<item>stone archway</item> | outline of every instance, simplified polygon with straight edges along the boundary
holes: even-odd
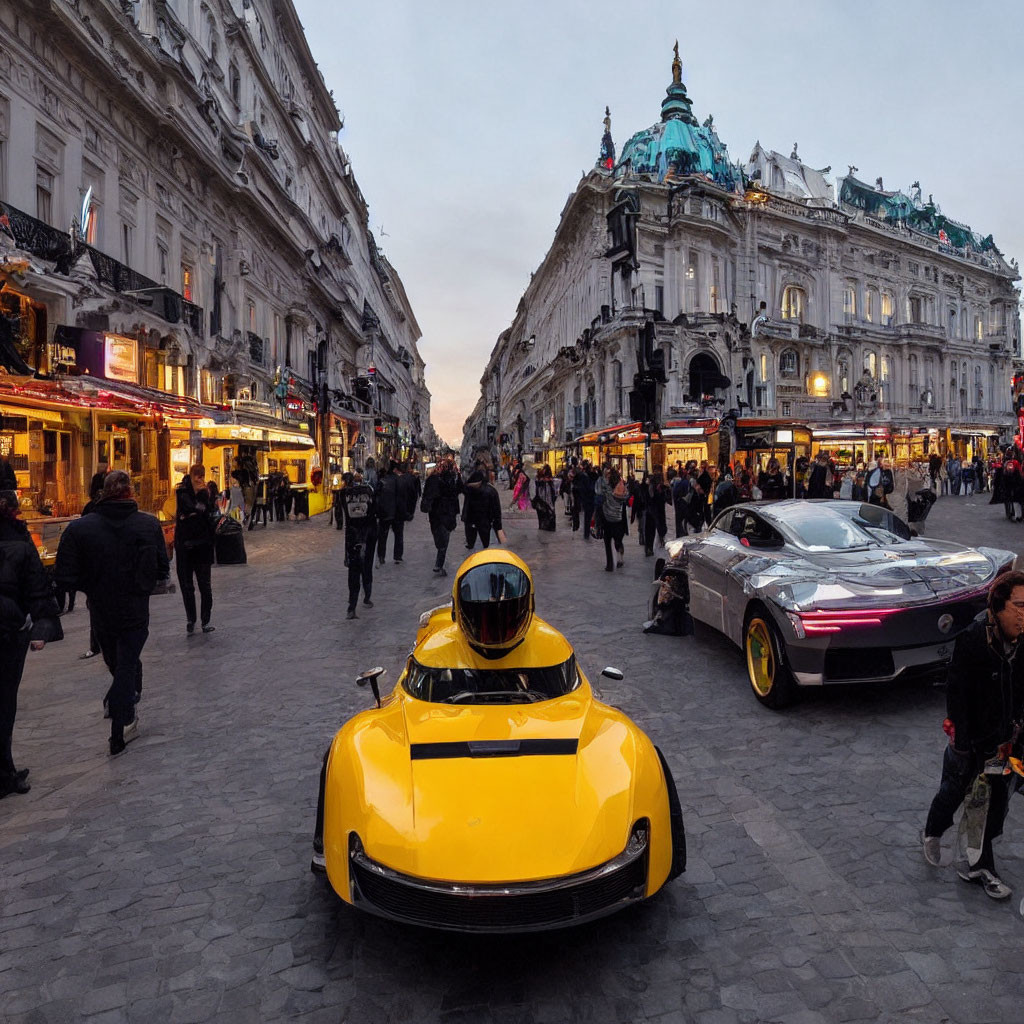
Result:
[[[706,352],[699,352],[691,358],[688,369],[689,385],[688,393],[692,401],[699,401],[703,396],[724,397],[730,385],[730,379],[723,374],[716,359],[710,354]]]

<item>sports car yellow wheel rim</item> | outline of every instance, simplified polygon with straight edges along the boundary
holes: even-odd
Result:
[[[746,650],[749,678],[754,689],[760,696],[766,696],[771,690],[775,680],[777,668],[770,627],[762,618],[753,618],[748,624],[746,636]]]

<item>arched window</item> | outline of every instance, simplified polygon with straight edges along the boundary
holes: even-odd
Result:
[[[792,319],[802,323],[806,307],[806,293],[802,288],[791,285],[784,288],[781,314],[783,319]]]
[[[844,284],[843,291],[843,308],[844,318],[849,321],[855,318],[857,309],[856,296],[856,286],[854,282],[849,281]]]
[[[912,353],[908,358],[908,378],[907,383],[908,405],[912,407],[917,407],[920,403],[921,388],[919,380],[918,357]]]
[[[880,322],[882,326],[891,326],[893,322],[894,302],[892,294],[886,290],[881,293],[880,306]]]
[[[980,364],[976,364],[974,368],[974,380],[976,408],[982,409],[984,405],[984,390],[982,380],[982,369]]]
[[[864,303],[864,319],[869,322],[876,323],[879,313],[879,290],[873,287],[868,287],[865,292]]]
[[[781,353],[779,359],[779,373],[781,378],[788,379],[796,379],[799,375],[799,359],[798,354],[795,349],[788,348]]]
[[[875,352],[869,350],[864,352],[863,373],[874,378],[877,372],[877,356]]]

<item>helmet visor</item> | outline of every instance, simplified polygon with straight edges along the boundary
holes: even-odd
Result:
[[[510,645],[520,638],[528,625],[531,612],[530,580],[518,566],[492,563],[475,567],[462,576],[458,584],[459,611],[462,627],[472,642],[484,647],[498,647]]]

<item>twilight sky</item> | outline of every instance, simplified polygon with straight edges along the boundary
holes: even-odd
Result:
[[[419,324],[435,428],[454,445],[479,394],[479,378],[498,334],[509,325],[523,290],[550,245],[565,200],[597,158],[605,104],[610,105],[617,152],[631,134],[656,122],[671,73],[672,43],[678,37],[685,83],[699,121],[711,113],[732,160],[746,160],[756,140],[788,156],[796,140],[801,158],[814,167],[832,166],[831,182],[854,163],[859,179],[905,190],[917,179],[948,216],[990,234],[1007,257],[1024,258],[1024,209],[1018,190],[1024,166],[1022,125],[1024,5],[1017,0],[759,0],[734,0],[728,5],[660,0],[519,0],[502,4],[468,0],[382,0],[378,4],[342,5],[336,0],[294,0],[312,48],[346,123],[340,137],[370,208],[371,228],[403,280]]]

